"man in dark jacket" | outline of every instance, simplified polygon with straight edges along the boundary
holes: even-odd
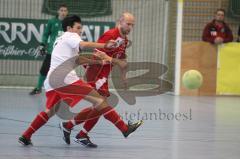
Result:
[[[233,41],[233,37],[232,32],[228,25],[224,22],[225,10],[223,9],[217,9],[215,13],[215,18],[209,23],[205,26],[202,36],[202,40],[208,42],[212,43],[213,44],[220,44],[224,43],[231,42]]]

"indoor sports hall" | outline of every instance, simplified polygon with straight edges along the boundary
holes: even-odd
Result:
[[[147,159],[239,159],[240,135],[240,65],[239,61],[240,57],[240,0],[0,0],[0,142],[0,159]],[[96,66],[111,66],[110,75],[103,81],[96,82],[95,89],[98,93],[98,84],[108,82],[110,96],[105,96],[100,93],[101,99],[105,97],[109,106],[113,107],[119,118],[113,125],[103,114],[92,130],[86,131],[83,123],[69,129],[71,145],[65,143],[61,123],[68,121],[77,124],[73,120],[83,109],[92,105],[89,101],[83,99],[72,108],[65,100],[61,100],[54,111],[55,115],[51,119],[40,114],[50,115],[46,109],[46,104],[49,98],[47,94],[46,83],[57,56],[55,49],[60,39],[75,26],[68,26],[65,32],[62,26],[65,19],[73,14],[81,18],[81,34],[79,38],[86,42],[96,42],[112,29],[118,30],[119,38],[112,38],[106,41],[103,50],[117,50],[125,56],[111,55],[106,51],[101,53],[113,57],[106,62],[103,55],[99,56],[101,63]],[[120,120],[125,122],[128,132],[134,123],[140,122],[127,138],[115,127]],[[93,147],[75,140],[80,130],[84,131],[91,140],[97,147]],[[88,54],[87,58],[95,56],[93,49],[86,49],[81,47],[82,40],[77,46],[78,57]],[[76,74],[83,80],[87,81],[86,71],[92,64],[75,67]],[[60,50],[58,55],[65,58],[65,52]],[[61,70],[69,70],[68,66],[55,68]],[[122,62],[126,62],[125,73],[122,69]],[[115,48],[106,48],[112,42]],[[31,134],[29,138],[25,136],[30,130]],[[66,75],[58,74],[65,80]],[[40,120],[43,125],[37,126]],[[92,57],[88,60],[97,60]],[[57,79],[52,84],[58,83]]]

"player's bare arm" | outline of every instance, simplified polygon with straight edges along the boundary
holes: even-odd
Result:
[[[126,77],[127,73],[127,68],[123,68],[125,69],[121,69],[121,73],[120,77],[122,81],[124,88],[124,89],[128,89],[128,85],[127,76]]]
[[[120,77],[124,86],[124,89],[127,89],[128,88],[127,79],[127,75],[126,77],[127,73],[127,65],[128,67],[127,61],[126,59],[122,59],[112,58],[112,64],[116,64],[120,69],[121,73]]]
[[[76,61],[77,64],[81,65],[86,64],[90,65],[95,64],[99,64],[101,65],[106,63],[110,63],[112,58],[107,55],[104,53],[104,55],[102,55],[103,53],[101,52],[96,52],[93,54],[80,54]]]
[[[76,62],[78,65],[82,65],[86,64],[90,65],[95,64],[102,64],[103,63],[102,60],[95,60],[91,58],[83,56],[84,55],[80,55],[76,60]]]
[[[120,67],[119,68],[123,69],[127,69],[127,60],[125,59],[112,58],[111,62],[116,65]]]
[[[82,41],[80,42],[80,46],[84,48],[104,48],[111,49],[116,47],[117,45],[117,43],[113,40],[111,40],[105,43],[88,42]]]
[[[101,58],[106,60],[110,62],[114,65],[118,65],[121,69],[123,69],[127,68],[127,63],[126,59],[123,59],[113,58],[107,55],[106,53],[101,51],[97,49],[95,49],[96,53],[94,54]]]
[[[117,62],[119,67],[121,71],[120,79],[121,77],[122,80],[122,82],[125,90],[126,89],[128,88],[127,75],[127,68],[128,64],[127,66],[127,60],[125,59],[114,59],[116,58],[112,59],[112,61]]]

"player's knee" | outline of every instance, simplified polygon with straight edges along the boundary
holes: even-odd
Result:
[[[46,109],[45,112],[50,119],[55,113],[56,112],[52,109]]]
[[[103,97],[100,98],[99,97],[95,105],[94,104],[94,108],[98,110],[99,109],[101,109],[107,106],[107,102],[105,98]]]
[[[98,97],[96,101],[96,105],[95,103],[96,107],[97,105],[101,105],[105,103],[105,99],[102,97]]]

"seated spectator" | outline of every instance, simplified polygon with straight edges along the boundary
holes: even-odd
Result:
[[[224,43],[231,42],[233,41],[233,37],[232,32],[228,25],[224,22],[225,10],[223,9],[217,9],[215,13],[215,18],[209,23],[205,26],[202,36],[202,40],[208,42],[212,43],[213,44],[220,44]]]

